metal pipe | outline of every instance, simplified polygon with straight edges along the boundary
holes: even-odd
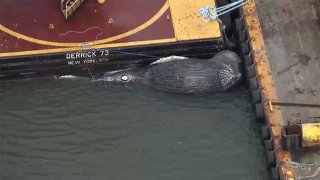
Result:
[[[311,104],[297,103],[281,102],[272,102],[271,101],[272,105],[284,106],[288,106],[303,107],[309,107],[316,108],[320,108],[320,104]]]

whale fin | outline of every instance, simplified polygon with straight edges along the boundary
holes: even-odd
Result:
[[[151,65],[162,63],[174,61],[189,59],[188,57],[178,56],[170,56],[162,58],[161,58],[158,60],[150,64]]]
[[[107,75],[112,75],[113,74],[122,72],[134,69],[136,68],[125,68],[127,69],[122,69],[110,71],[104,72],[105,77]]]
[[[86,80],[91,78],[85,76],[81,76],[67,75],[60,75],[62,76],[58,76],[57,79],[62,80]]]
[[[59,76],[58,79],[64,79],[75,80],[80,78],[78,76],[70,75],[61,75],[63,76]]]

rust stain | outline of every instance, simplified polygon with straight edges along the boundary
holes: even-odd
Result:
[[[259,79],[259,82],[265,102],[264,103],[264,109],[266,113],[266,120],[270,123],[271,131],[274,140],[276,159],[281,175],[285,177],[287,173],[292,173],[292,169],[285,167],[285,163],[292,160],[290,152],[282,150],[281,145],[281,130],[283,123],[281,112],[278,108],[270,108],[269,101],[273,101],[278,99],[276,92],[276,88],[274,82],[272,78],[269,60],[267,54],[264,41],[260,24],[257,13],[255,0],[252,0],[244,6],[244,10],[245,18],[248,28],[249,34],[251,41],[252,53],[257,66],[256,66]]]

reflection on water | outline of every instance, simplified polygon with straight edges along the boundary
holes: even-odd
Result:
[[[0,91],[0,144],[0,180],[26,179],[39,180],[47,179],[76,180],[88,179],[103,180],[192,180],[198,179],[205,180],[219,179],[224,180],[242,179],[247,180],[267,180],[268,176],[265,164],[263,151],[247,94],[245,91],[231,92],[221,95],[199,96],[185,96],[168,94],[146,88],[137,89],[117,88],[107,88],[100,86],[95,86],[85,80],[70,81],[66,80],[57,81],[35,81],[1,84]]]

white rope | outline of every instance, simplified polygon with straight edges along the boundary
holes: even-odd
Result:
[[[299,177],[299,180],[308,179],[314,178],[315,177],[319,174],[320,170],[320,167],[318,167],[316,171],[311,175],[309,176]]]
[[[91,30],[96,29],[98,29],[100,32],[96,35],[96,39],[94,40],[97,40],[99,36],[100,36],[104,33],[103,32],[102,28],[101,28],[97,26],[92,26],[94,27],[91,27],[87,29],[84,31],[74,31],[70,30],[64,33],[58,34],[60,36],[64,36],[70,33],[80,34],[84,34]]]
[[[251,0],[238,0],[238,1],[228,4],[224,6],[218,7],[218,8],[207,6],[204,8],[200,8],[200,12],[202,16],[202,20],[205,22],[214,21],[218,19],[218,17],[224,14],[228,13],[233,10],[242,6],[250,1]]]
[[[301,180],[313,178],[315,177],[319,174],[320,170],[320,162],[310,163],[312,164],[308,163],[301,163],[290,161],[289,160],[286,164],[286,166],[290,168],[301,169],[303,171],[308,171],[310,172],[312,167],[317,167],[317,168],[313,174],[309,176],[302,176],[304,177],[300,176],[298,178],[298,180]]]

